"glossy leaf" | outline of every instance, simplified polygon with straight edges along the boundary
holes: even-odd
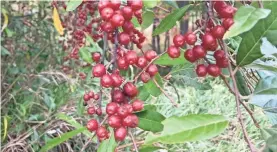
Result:
[[[179,9],[173,10],[175,11],[165,17],[160,23],[156,29],[154,30],[153,35],[154,36],[162,33],[167,31],[173,27],[175,24],[176,26],[176,22],[180,20],[184,15],[190,6],[191,5],[187,5]]]
[[[236,76],[236,81],[238,89],[241,95],[246,96],[250,95],[250,92],[248,87],[242,74],[239,70],[237,73],[236,71],[235,78]]]
[[[263,56],[260,49],[261,43],[261,39],[267,35],[271,30],[277,30],[277,2],[272,2],[266,4],[265,8],[272,10],[270,14],[267,18],[260,20],[250,31],[246,32],[241,35],[242,39],[241,43],[238,50],[236,61],[238,66],[244,66],[251,63],[255,60]]]
[[[90,52],[88,47],[82,47],[79,51],[79,55],[81,59],[88,63],[92,63],[93,62],[91,53]]]
[[[66,11],[72,11],[76,9],[82,2],[82,0],[70,0],[67,4]]]
[[[164,125],[164,129],[161,133],[161,134],[154,135],[153,133],[149,133],[146,137],[145,144],[151,144],[156,142],[160,142],[166,144],[185,143],[183,142],[192,141],[203,140],[211,138],[218,135],[224,131],[228,124],[228,122],[224,117],[219,115],[203,114],[193,114],[191,115],[183,116],[179,117],[175,116],[165,119],[162,123]]]
[[[182,50],[180,57],[176,58],[173,59],[169,57],[167,53],[164,54],[156,60],[154,62],[155,64],[167,66],[181,65],[189,63],[186,59],[185,61],[184,54],[184,53]]]
[[[41,148],[40,152],[45,152],[62,143],[71,138],[84,131],[85,130],[87,129],[84,127],[82,128],[81,128],[68,132],[63,134],[59,137],[54,138],[50,140],[46,143],[46,145]]]
[[[147,89],[146,87],[142,86],[141,86],[138,88],[139,92],[138,99],[139,97],[139,99],[144,101],[147,100],[150,95],[150,94]]]
[[[144,84],[144,86],[147,90],[150,95],[151,93],[151,95],[156,97],[160,95],[161,93],[161,91],[159,87],[157,87],[157,85],[153,82],[155,81],[151,80],[150,81]],[[158,74],[156,74],[154,78],[155,78],[155,79],[161,88],[162,86],[163,88],[163,84],[161,76]]]
[[[140,112],[134,113],[137,115],[139,119],[139,123],[138,127],[146,131],[157,132],[159,132],[163,130],[163,124],[160,123],[165,119],[165,117],[154,109],[152,108],[147,109],[145,106],[145,110],[144,110]]]
[[[269,15],[271,11],[267,9],[256,8],[251,6],[241,6],[237,11],[234,17],[234,23],[229,30],[225,33],[224,38],[224,39],[229,38],[236,36],[237,36],[242,33],[246,32],[253,28],[258,21],[265,18]]]
[[[154,13],[151,11],[148,11],[144,12],[142,16],[143,20],[142,25],[141,24],[142,29],[146,29],[147,28],[152,24],[153,24],[154,17]]]
[[[110,138],[106,140],[102,141],[98,149],[97,148],[97,152],[114,152],[115,148],[116,148],[117,144],[114,137],[114,133],[112,131]]]
[[[156,4],[158,4],[160,0],[143,0],[143,3],[146,8],[152,8],[156,6],[158,5]]]

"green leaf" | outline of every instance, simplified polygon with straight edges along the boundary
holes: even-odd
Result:
[[[54,138],[50,140],[41,148],[40,152],[45,152],[60,144],[82,132],[87,129],[84,127],[82,128],[81,128],[65,133],[60,136],[61,137]]]
[[[254,69],[257,70],[265,70],[269,72],[273,72],[273,73],[277,74],[277,63],[271,62],[272,61],[264,62],[260,60],[257,60],[252,63],[246,66],[248,68]]]
[[[161,123],[165,118],[165,117],[154,109],[152,108],[153,109],[148,108],[150,109],[144,108],[146,109],[140,112],[135,113],[138,117],[139,118],[139,122],[138,127],[146,131],[157,132],[159,132],[163,130],[163,125]]]
[[[266,141],[266,146],[264,150],[264,152],[276,152],[277,150],[277,143],[276,145],[277,141],[277,135],[274,135],[267,140]]]
[[[274,45],[277,45],[277,35],[276,37],[277,33],[277,30],[268,30],[267,34],[266,32],[266,37],[268,40],[269,41]]]
[[[261,130],[260,128],[261,134],[262,136],[265,141],[269,139],[271,137],[275,135],[277,135],[277,128],[262,128]]]
[[[68,116],[63,113],[58,113],[56,116],[57,118],[63,120],[67,122],[71,125],[77,129],[84,128],[82,127],[84,126],[79,123],[73,118]],[[92,133],[87,130],[84,130],[83,133],[88,137],[92,137],[93,135]]]
[[[156,97],[160,95],[161,93],[161,91],[154,82],[155,81],[152,80],[148,81],[148,82],[144,84],[144,87],[147,89],[148,93]],[[155,79],[161,88],[162,86],[163,88],[163,84],[161,76],[158,74],[156,74],[154,78],[155,78]]]
[[[152,8],[156,6],[157,6],[157,5],[160,0],[150,0],[152,1],[148,0],[143,0],[143,3],[146,8]]]
[[[86,36],[86,41],[88,41],[92,47],[93,48],[88,50],[91,52],[101,52],[99,53],[103,54],[103,50],[102,49],[97,42],[93,42],[95,41],[91,38],[91,35],[90,37],[87,33]]]
[[[175,116],[165,119],[162,123],[164,126],[164,130],[160,133],[162,134],[155,135],[151,132],[147,135],[145,140],[145,144],[151,144],[155,142],[160,142],[166,144],[185,143],[183,142],[192,141],[203,140],[211,138],[218,135],[224,131],[228,124],[228,122],[224,117],[220,115],[202,114],[193,114],[191,115],[183,116],[179,117]]]
[[[165,17],[160,23],[153,33],[153,36],[157,35],[169,30],[170,29],[175,25],[176,25],[176,21],[178,21],[183,17],[185,13],[188,9],[190,6],[191,5],[187,5],[179,9],[177,9],[173,12]]]
[[[224,38],[224,39],[229,38],[236,36],[237,36],[242,33],[246,32],[253,28],[258,21],[265,18],[269,15],[271,11],[267,9],[256,8],[251,6],[241,6],[237,11],[234,18],[234,23],[229,30],[225,33]]]
[[[251,63],[255,60],[263,56],[263,55],[260,50],[261,43],[261,39],[266,36],[269,32],[273,30],[277,30],[277,2],[272,2],[270,3],[265,3],[265,8],[267,8],[271,10],[271,11],[270,15],[266,18],[258,21],[258,22],[250,31],[246,32],[241,35],[242,39],[241,43],[238,50],[236,61],[238,66],[244,66]]]
[[[91,48],[86,47],[82,47],[79,51],[79,55],[81,58],[83,60],[88,63],[92,63],[93,62],[91,52],[88,50]]]
[[[184,52],[182,50],[180,57],[176,58],[173,59],[169,57],[167,53],[164,54],[160,57],[154,61],[154,63],[160,65],[168,66],[181,65],[190,63],[186,60],[185,60],[184,56]]]
[[[153,152],[160,149],[164,149],[165,148],[157,147],[156,147],[152,145],[143,145],[139,148],[139,152]]]
[[[116,148],[117,144],[115,140],[113,130],[110,137],[110,138],[106,140],[102,141],[97,151],[98,152],[114,152],[115,148]]]
[[[145,101],[147,100],[150,95],[150,94],[147,89],[148,88],[143,87],[145,86],[141,86],[138,88],[139,92],[138,99]]]
[[[136,18],[132,18],[131,21],[133,23],[134,27],[140,27],[140,25]]]
[[[237,71],[235,75],[236,79],[237,86],[239,91],[241,95],[246,96],[250,95],[250,92],[248,87],[245,81],[246,81],[243,76],[241,72],[239,71]]]
[[[6,55],[10,56],[11,54],[10,53],[5,47],[1,46],[1,56],[5,56]]]
[[[262,107],[272,124],[277,124],[277,76],[269,76],[262,79],[260,79],[250,99],[250,103],[256,105],[260,107]]]
[[[142,25],[141,24],[142,29],[146,29],[147,28],[152,24],[153,24],[154,17],[154,13],[151,11],[148,11],[144,12],[142,16],[143,20]],[[150,0],[149,2],[151,2]]]
[[[76,9],[82,2],[82,0],[70,0],[67,4],[66,11],[72,11]]]

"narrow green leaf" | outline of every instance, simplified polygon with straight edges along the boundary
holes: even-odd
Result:
[[[82,47],[79,51],[79,55],[81,58],[83,60],[88,63],[92,63],[93,62],[91,53],[90,52],[88,47]]]
[[[154,134],[150,132],[146,137],[145,144],[151,144],[155,142],[160,142],[166,144],[185,143],[183,142],[192,141],[203,140],[211,138],[218,135],[224,131],[228,124],[228,122],[224,117],[220,115],[202,114],[193,114],[191,115],[183,116],[179,117],[175,116],[165,119],[162,123],[164,125],[164,129],[161,133],[161,134],[154,135]]]
[[[151,95],[156,97],[160,95],[161,93],[161,91],[154,82],[155,81],[151,80],[150,81],[144,84],[144,86],[147,90],[150,95],[151,93]],[[154,78],[155,78],[155,79],[161,88],[162,86],[163,88],[163,84],[161,76],[158,74],[156,74]]]
[[[76,9],[82,2],[82,0],[70,0],[67,4],[66,11],[72,11]]]
[[[82,128],[81,128],[65,133],[60,136],[61,137],[54,138],[50,140],[41,148],[40,152],[45,152],[60,144],[82,132],[87,129],[84,127]]]
[[[237,71],[235,75],[236,77],[236,81],[238,89],[241,95],[246,96],[250,95],[250,92],[248,87],[245,81],[246,81],[243,76],[241,72],[239,70],[238,73]]]
[[[255,25],[260,19],[264,19],[265,18],[269,15],[271,11],[267,9],[256,8],[251,6],[241,6],[237,11],[234,18],[234,23],[229,30],[225,33],[224,38],[224,39],[229,38],[236,36],[237,36],[240,34],[248,31],[255,26]]]
[[[143,145],[139,148],[139,152],[153,152],[160,149],[164,149],[165,148],[158,147],[151,145]]]
[[[176,58],[173,59],[169,57],[167,53],[164,54],[156,60],[154,62],[155,64],[167,66],[181,65],[189,63],[186,59],[185,61],[184,54],[184,53],[182,50],[180,57]]]
[[[185,13],[188,9],[190,6],[191,5],[187,5],[179,9],[177,9],[173,12],[167,16],[163,19],[155,30],[152,35],[154,36],[162,33],[169,30],[170,29],[175,25],[176,25],[176,21],[178,21],[183,17]]]
[[[139,23],[135,17],[134,16],[131,20],[132,24],[133,22],[134,27],[140,27],[140,24]]]
[[[117,144],[114,137],[114,133],[112,131],[110,138],[106,140],[105,140],[102,142],[101,143],[98,149],[97,148],[97,152],[114,152],[115,148],[116,148]]]
[[[154,13],[151,11],[148,11],[144,12],[142,16],[143,20],[142,25],[141,24],[142,29],[146,29],[147,28],[152,24],[153,24],[154,17]]]
[[[165,118],[165,117],[154,109],[152,108],[144,108],[146,109],[140,112],[134,113],[137,115],[139,119],[139,123],[138,127],[146,131],[159,132],[163,130],[163,125],[161,123]]]
[[[263,56],[260,49],[261,43],[261,39],[266,36],[269,32],[273,30],[277,30],[277,2],[273,2],[269,3],[265,3],[265,8],[272,10],[270,14],[267,18],[259,20],[257,24],[249,31],[244,33],[241,35],[242,39],[241,43],[238,50],[236,61],[238,66],[244,66],[251,63],[255,60]]]
[[[68,116],[63,113],[58,113],[56,116],[57,118],[63,120],[67,122],[77,129],[84,128],[82,127],[84,126],[79,123],[73,118]],[[92,133],[87,130],[84,130],[83,133],[88,137],[92,137],[93,135]]]

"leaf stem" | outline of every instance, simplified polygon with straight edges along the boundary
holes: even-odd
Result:
[[[137,146],[137,145],[133,136],[131,132],[129,132],[129,136],[130,136],[134,146],[135,151],[138,152],[139,152]]]

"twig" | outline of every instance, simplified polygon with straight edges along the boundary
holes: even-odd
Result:
[[[237,117],[242,128],[242,131],[245,139],[249,147],[251,152],[257,152],[256,148],[254,146],[251,142],[245,127],[243,121],[241,112],[240,107],[240,99],[238,90],[235,77],[233,74],[232,67],[230,62],[228,59],[228,70],[230,74],[230,76],[233,82],[233,86],[236,100],[236,107],[237,113]],[[229,52],[227,51],[225,43],[224,44],[223,40],[219,40],[219,41],[221,44],[222,49],[224,50],[226,54]]]
[[[264,8],[262,0],[258,0],[259,8]]]
[[[139,152],[137,146],[137,145],[131,132],[129,132],[129,134],[133,143],[134,147],[136,152]]]
[[[175,99],[170,98],[172,97],[168,95],[165,91],[165,90],[162,89],[162,88],[158,83],[155,78],[152,78],[152,79],[155,84],[162,92],[171,102],[175,107],[178,107],[178,104],[173,100]]]
[[[133,145],[133,143],[128,143],[130,144],[121,145],[123,146],[119,146],[115,149],[119,150]],[[143,143],[145,142],[143,141],[138,141],[134,143],[136,143],[136,145],[144,144]]]

